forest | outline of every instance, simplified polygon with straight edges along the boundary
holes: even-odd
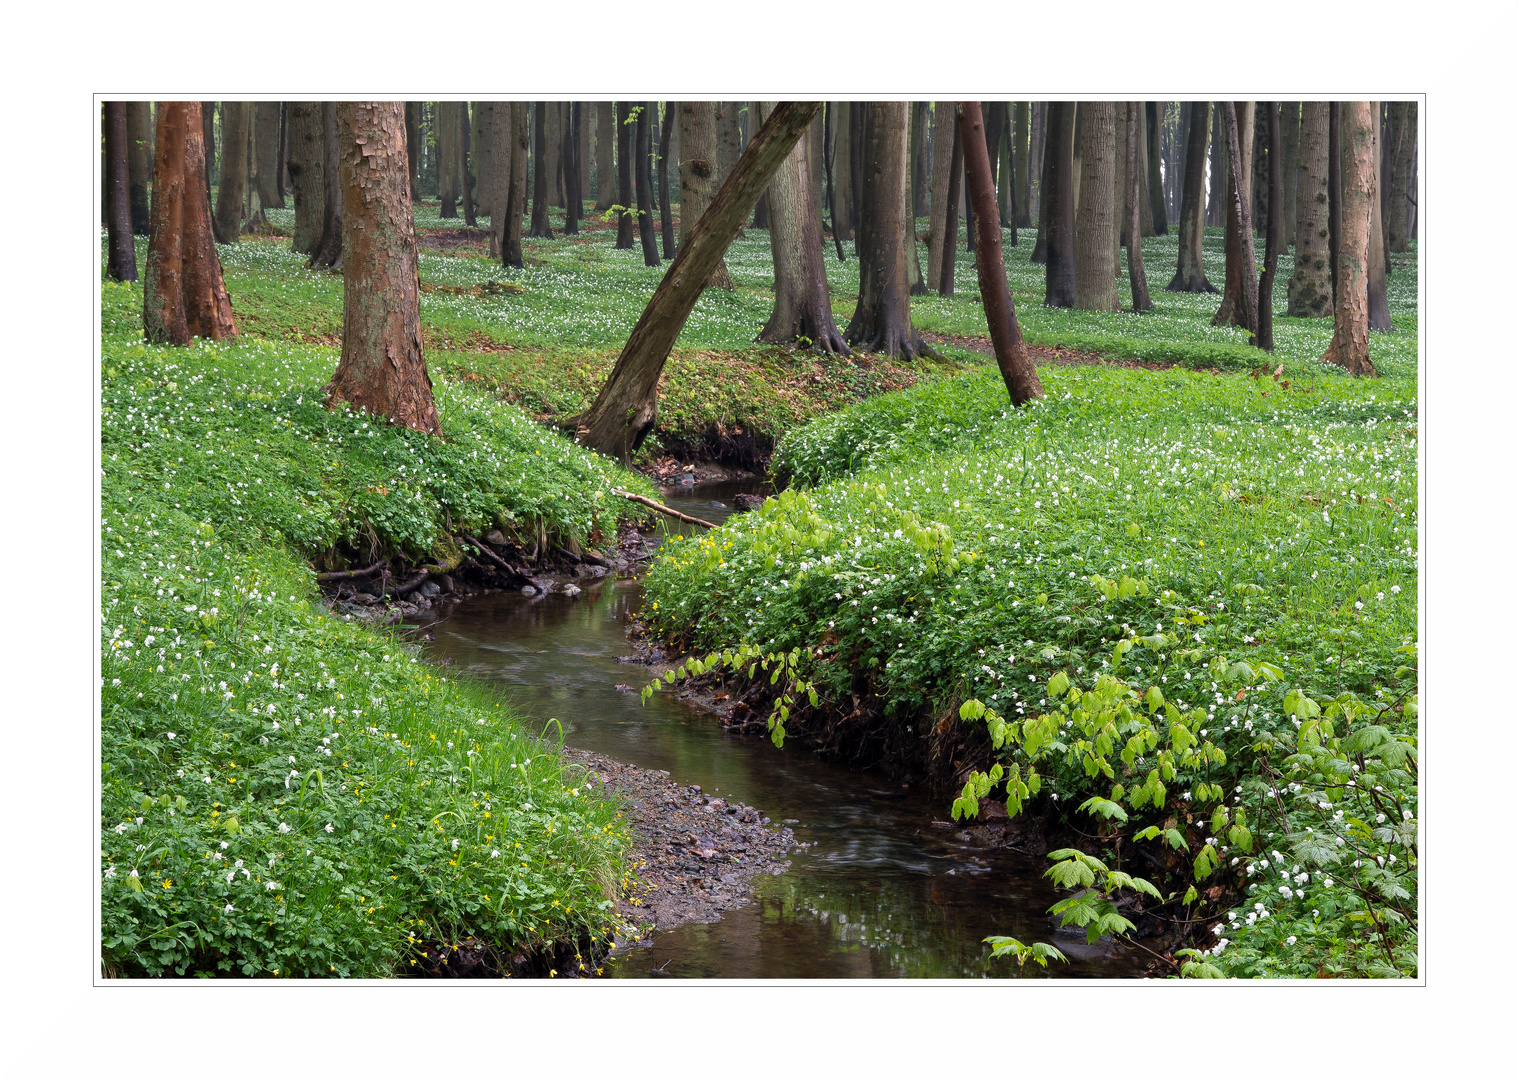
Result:
[[[1420,955],[1419,644],[1420,101],[973,101],[100,100],[99,971],[104,978],[1418,979]]]

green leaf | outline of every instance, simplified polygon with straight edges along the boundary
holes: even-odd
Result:
[[[1050,680],[1047,687],[1047,694],[1051,699],[1056,698],[1065,693],[1070,686],[1070,680],[1064,671],[1059,671]]]

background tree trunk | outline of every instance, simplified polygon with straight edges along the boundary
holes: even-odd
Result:
[[[674,102],[666,102],[664,115],[660,134],[657,173],[657,183],[661,224],[661,237],[664,259],[674,259],[677,245],[674,230],[670,194],[669,169],[672,135],[676,122]]]
[[[1191,104],[1178,241],[1178,261],[1176,273],[1165,289],[1172,292],[1218,292],[1208,281],[1203,266],[1202,246],[1205,209],[1205,170],[1208,154],[1208,135],[1211,109],[1208,102],[1195,102]]]
[[[1281,161],[1283,186],[1281,192],[1281,231],[1278,238],[1278,250],[1282,251],[1293,242],[1296,234],[1296,189],[1298,174],[1299,150],[1301,126],[1301,110],[1299,102],[1280,102],[1278,111],[1281,137]]]
[[[1016,102],[1014,124],[1015,221],[1018,228],[1032,228],[1030,213],[1030,118],[1030,102]]]
[[[1343,110],[1341,103],[1331,101],[1328,105],[1328,145],[1326,178],[1328,210],[1328,244],[1331,290],[1337,301],[1339,294],[1338,264],[1341,247],[1341,235],[1343,220],[1341,204],[1342,192],[1343,158],[1340,141],[1340,126]]]
[[[411,200],[414,204],[422,201],[420,185],[421,150],[420,103],[415,101],[407,101],[405,105],[408,163],[408,172]]]
[[[504,101],[487,103],[487,139],[490,145],[487,187],[490,201],[491,233],[489,252],[491,258],[503,262],[511,212],[512,178],[514,166],[514,140],[512,136],[512,103]]]
[[[633,162],[636,170],[637,187],[638,230],[646,267],[657,267],[661,265],[657,247],[650,175],[650,113],[655,103],[641,102],[635,126],[636,143]]]
[[[339,161],[339,137],[335,102],[321,102],[323,138],[323,166],[322,170],[324,197],[322,229],[307,264],[312,269],[328,268],[341,269],[343,253],[343,191]]]
[[[144,101],[126,102],[127,145],[129,177],[129,205],[133,234],[147,236],[150,230],[149,182],[151,178],[150,152],[151,146],[150,121],[151,103]],[[1407,231],[1405,227],[1404,231],[1405,249]]]
[[[1282,143],[1279,111],[1275,102],[1263,103],[1266,136],[1267,186],[1266,219],[1264,229],[1265,254],[1257,294],[1257,322],[1256,343],[1259,348],[1269,351],[1274,349],[1273,318],[1273,292],[1281,237],[1282,175]]]
[[[861,218],[857,239],[861,280],[856,310],[845,334],[845,340],[865,352],[909,359],[922,355],[938,355],[917,334],[910,321],[906,255],[904,251],[908,128],[907,102],[866,102],[862,141],[862,185]],[[946,260],[953,247],[946,245]]]
[[[256,162],[259,200],[263,208],[284,208],[284,202],[279,182],[280,136],[281,103],[276,101],[261,101],[254,104],[256,114],[255,129]]]
[[[1152,101],[1145,103],[1146,110],[1149,159],[1147,165],[1147,175],[1154,235],[1167,235],[1168,229],[1161,164],[1161,133],[1160,110],[1162,103]]]
[[[1255,323],[1253,318],[1255,277],[1253,256],[1245,254],[1253,251],[1253,232],[1251,228],[1251,215],[1253,207],[1251,146],[1253,147],[1255,102],[1219,103],[1226,137],[1227,181],[1225,281],[1220,305],[1212,320],[1212,325],[1236,325],[1254,333]],[[1227,139],[1231,125],[1238,138],[1239,148]],[[1245,302],[1247,292],[1251,300]]]
[[[617,167],[614,147],[618,144],[615,105],[610,101],[596,102],[596,195],[595,212],[599,215],[608,211],[616,200],[616,183]]]
[[[583,209],[579,186],[580,167],[577,157],[578,145],[577,102],[565,102],[565,122],[562,129],[561,150],[563,165],[562,170],[565,189],[565,218],[564,235],[578,235],[580,214]]]
[[[852,157],[852,135],[851,106],[849,102],[838,101],[830,103],[829,107],[834,113],[834,155],[832,168],[835,200],[834,225],[840,240],[853,239],[857,217],[857,206],[854,200],[851,165]]]
[[[575,157],[577,168],[577,190],[582,200],[592,191],[591,166],[591,130],[593,126],[592,111],[592,103],[588,102],[572,102],[576,138]]]
[[[529,149],[529,120],[527,103],[519,101],[509,102],[510,173],[506,201],[506,218],[501,246],[501,261],[504,267],[521,269],[524,265],[522,246],[522,228],[526,207]]]
[[[844,227],[840,217],[840,206],[835,178],[836,171],[833,165],[836,143],[837,102],[827,102],[825,106],[825,132],[823,166],[826,182],[826,196],[830,212],[831,224],[836,252],[840,262],[846,261],[842,243]]]
[[[1382,210],[1383,168],[1387,161],[1381,143],[1380,102],[1371,102],[1371,139],[1373,162],[1373,184],[1372,217],[1368,240],[1367,273],[1367,299],[1369,327],[1372,332],[1389,333],[1394,330],[1388,306],[1387,291],[1387,269]]]
[[[472,126],[469,103],[465,101],[456,102],[457,136],[455,146],[460,196],[467,227],[477,227],[476,209],[474,199],[474,180],[471,173]]]
[[[390,419],[393,423],[435,435],[442,433],[424,357],[419,310],[420,291],[416,241],[410,197],[403,103],[399,102],[344,102],[337,104],[341,181],[344,192],[344,296],[343,341],[338,366],[327,389],[327,408],[348,405]]]
[[[215,239],[219,243],[235,243],[241,231],[245,188],[248,165],[247,153],[251,107],[251,102],[223,102],[221,173],[214,218]]]
[[[927,101],[919,101],[912,104],[914,131],[912,146],[913,168],[911,183],[914,191],[914,202],[910,213],[914,219],[927,216],[930,212],[929,198],[931,179],[930,175],[932,159],[929,138],[931,123],[931,104]]]
[[[904,241],[909,285],[909,295],[925,295],[930,291],[924,279],[918,248],[915,208],[917,204],[917,182],[918,162],[913,156],[920,141],[919,127],[926,119],[926,110],[918,107],[927,103],[909,103],[909,118],[908,171],[904,187]]]
[[[1087,102],[1083,126],[1081,204],[1078,210],[1078,223],[1074,306],[1081,310],[1113,312],[1118,310],[1114,254],[1117,217],[1114,204],[1116,151],[1115,136],[1116,104],[1110,101]]]
[[[533,137],[533,195],[531,228],[528,234],[531,238],[553,238],[549,222],[549,188],[552,178],[549,170],[553,166],[548,144],[548,114],[551,106],[549,102],[539,101],[534,104]]]
[[[107,273],[111,280],[133,282],[138,281],[131,213],[129,143],[126,101],[105,102],[105,140],[106,172],[102,178],[107,197],[108,258]]]
[[[614,249],[632,250],[636,223],[632,212],[635,208],[635,199],[633,186],[634,126],[628,122],[631,114],[631,103],[619,100],[616,104],[616,148],[618,179],[617,204],[622,208],[618,213],[618,231]]]
[[[1145,273],[1140,235],[1142,210],[1140,185],[1139,150],[1143,108],[1143,102],[1129,102],[1127,108],[1126,140],[1127,176],[1125,187],[1125,212],[1128,225],[1128,271],[1131,288],[1132,312],[1140,313],[1153,309]]]
[[[745,106],[744,102],[725,101],[717,103],[718,110],[716,116],[718,177],[719,186],[728,177],[742,152],[743,146],[740,122],[740,112]]]
[[[677,254],[686,247],[696,226],[717,192],[717,131],[715,103],[708,101],[684,101],[677,104],[681,158],[679,163],[681,194],[681,219]],[[733,290],[733,283],[720,252],[719,258],[704,286]]]
[[[440,202],[440,218],[454,218],[458,216],[456,206],[459,197],[458,156],[457,144],[459,133],[457,110],[452,102],[437,102],[434,109],[435,123],[435,141],[438,166],[437,191]]]
[[[1378,375],[1369,358],[1369,312],[1367,302],[1367,264],[1375,189],[1372,127],[1374,120],[1370,102],[1340,102],[1340,135],[1344,141],[1347,169],[1344,187],[1344,214],[1340,240],[1333,334],[1322,361],[1340,366],[1355,375]]]
[[[945,102],[945,136],[950,145],[950,165],[948,169],[944,218],[941,224],[942,245],[940,271],[936,289],[942,297],[952,297],[954,293],[954,279],[957,257],[959,211],[961,204],[961,185],[963,174],[964,149],[961,128],[953,118],[954,103]]]
[[[934,129],[928,250],[928,281],[935,290],[939,288],[943,273],[943,257],[946,246],[946,223],[949,212],[949,188],[956,126],[951,115],[953,106],[946,102],[934,102],[933,129]]]
[[[563,145],[564,129],[564,102],[553,101],[545,103],[544,138],[543,143],[548,193],[548,206],[566,207]]]
[[[1005,110],[1005,103],[1000,101],[979,102],[988,158],[995,190],[1005,188],[1008,181],[1007,173],[1000,171],[1002,133]],[[974,194],[967,178],[967,200],[972,209],[967,217],[972,217],[980,211],[975,208]],[[999,229],[1006,226],[1007,222],[1001,215],[1001,207],[999,202]]]
[[[1294,235],[1294,266],[1288,285],[1287,315],[1301,319],[1332,316],[1334,297],[1330,273],[1329,238],[1328,130],[1330,105],[1326,102],[1304,102],[1301,107],[1300,136],[1295,170],[1297,174],[1295,193],[1297,208]]]
[[[325,206],[325,183],[324,179],[325,147],[320,102],[292,101],[289,108],[290,142],[288,165],[292,181],[292,195],[294,206],[292,252],[310,254],[320,238]]]
[[[1389,185],[1390,190],[1386,228],[1388,253],[1401,253],[1409,251],[1409,199],[1413,161],[1416,155],[1417,144],[1415,136],[1417,102],[1400,101],[1389,104],[1393,118],[1392,129],[1396,134],[1396,141],[1393,147],[1393,167]]]
[[[1217,227],[1225,224],[1226,214],[1227,192],[1225,140],[1222,134],[1222,105],[1212,107],[1211,133],[1209,145],[1209,166],[1207,172],[1207,196],[1206,225]]]
[[[996,204],[996,195],[980,103],[971,101],[963,103],[959,124],[965,157],[967,183],[975,206],[975,219],[981,235],[976,254],[978,282],[996,360],[1013,405],[1018,406],[1043,395],[1042,387],[1024,345],[1007,281]]]
[[[1046,286],[1045,305],[1051,307],[1072,307],[1075,302],[1076,249],[1073,145],[1076,102],[1049,102],[1048,107],[1048,130],[1046,152],[1049,158],[1047,189],[1041,193],[1048,206],[1046,224]]]
[[[785,102],[779,105],[758,133],[687,238],[634,329],[611,374],[589,409],[576,420],[576,438],[583,446],[626,461],[652,430],[657,416],[657,385],[669,352],[724,252],[738,235],[756,199],[811,122],[822,102]]]

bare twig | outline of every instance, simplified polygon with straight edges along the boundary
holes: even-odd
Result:
[[[716,527],[713,523],[685,514],[640,495],[613,488],[612,493],[641,504],[684,522],[710,529]]]

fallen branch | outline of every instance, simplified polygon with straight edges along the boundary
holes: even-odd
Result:
[[[611,489],[612,493],[641,504],[684,522],[710,529],[716,527],[713,523],[685,514],[640,495],[616,489]]]
[[[484,544],[472,537],[461,538],[471,544],[492,563],[497,567],[511,575],[517,580],[532,580],[524,573],[507,562]]]
[[[429,564],[422,567],[414,577],[395,589],[396,596],[401,597],[405,596],[419,588],[432,576],[450,573],[459,566],[462,555],[457,555],[436,565]]]
[[[383,568],[389,560],[382,560],[369,567],[357,570],[326,572],[316,574],[316,580],[320,582],[343,581],[369,577]]]

